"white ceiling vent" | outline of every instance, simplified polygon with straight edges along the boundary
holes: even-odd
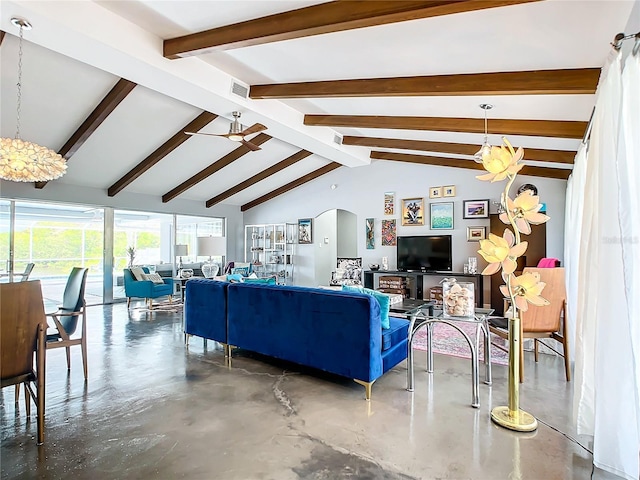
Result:
[[[247,99],[249,94],[249,85],[245,84],[242,83],[237,80],[232,80],[231,93],[244,99]]]
[[[343,136],[339,134],[335,133],[337,134],[334,134],[334,143],[339,144],[337,145],[342,145],[343,141]]]

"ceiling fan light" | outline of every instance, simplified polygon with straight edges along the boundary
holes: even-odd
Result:
[[[240,142],[243,140],[243,136],[239,134],[229,134],[227,137],[228,139],[236,142]]]

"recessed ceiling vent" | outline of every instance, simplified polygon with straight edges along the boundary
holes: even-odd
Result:
[[[343,141],[343,136],[339,134],[335,133],[337,134],[334,134],[334,143],[339,144],[337,145],[342,145]]]
[[[244,84],[234,79],[232,82],[231,91],[231,93],[244,99],[247,99],[249,94],[249,85]]]

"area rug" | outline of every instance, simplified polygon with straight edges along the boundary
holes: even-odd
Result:
[[[470,359],[471,355],[469,345],[462,335],[456,330],[447,324],[435,323],[433,331],[433,352],[435,353]],[[492,363],[500,365],[508,365],[508,354],[492,345],[491,349]],[[419,330],[414,339],[413,344],[415,349],[426,351],[427,349],[426,326]],[[460,322],[457,324],[473,341],[475,337],[475,325],[470,323]],[[478,357],[481,362],[484,357],[484,344],[481,338]],[[496,343],[502,342],[502,338],[491,335],[491,340]]]
[[[153,308],[149,309],[146,303],[141,305],[137,307],[133,307],[131,311],[140,312],[156,312],[177,313],[181,313],[183,309],[183,305],[181,301],[175,300],[171,303],[167,301],[163,302],[153,303]]]

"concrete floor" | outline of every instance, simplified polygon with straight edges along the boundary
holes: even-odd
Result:
[[[534,434],[518,434],[493,425],[488,415],[492,406],[507,404],[506,367],[494,366],[494,386],[480,385],[481,409],[470,408],[470,370],[467,360],[436,355],[433,376],[417,370],[415,393],[406,392],[406,361],[376,381],[371,402],[364,401],[364,388],[348,380],[235,350],[231,367],[227,366],[219,345],[192,337],[189,350],[184,347],[180,313],[127,311],[126,304],[89,307],[89,381],[84,384],[79,347],[72,348],[72,371],[67,375],[63,348],[47,352],[45,445],[35,446],[35,406],[30,424],[26,422],[23,401],[16,412],[13,387],[3,389],[1,409],[1,459],[3,479],[180,479],[409,479],[586,479],[592,475],[591,454],[557,430],[576,439],[571,419],[571,384],[565,383],[561,359],[545,355],[537,366],[527,357],[525,385],[521,388],[521,406],[554,429],[542,424]],[[425,355],[418,351],[417,365],[424,365]],[[596,470],[593,478],[612,478]],[[577,438],[584,446],[589,446],[585,438]]]

